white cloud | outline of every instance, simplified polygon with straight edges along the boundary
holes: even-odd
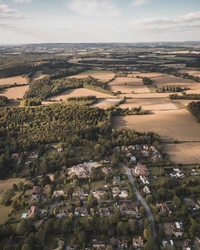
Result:
[[[12,14],[18,12],[15,10],[10,8],[6,5],[1,4],[0,7],[0,17],[2,13],[7,14]]]
[[[69,0],[68,2],[67,0],[67,5],[68,9],[80,15],[87,16],[91,16],[100,18],[103,17],[116,17],[120,15],[120,11],[117,7],[113,0]]]
[[[143,5],[149,4],[150,0],[136,0],[130,5],[133,7],[135,7]]]
[[[14,0],[14,2],[18,3],[31,2],[33,0]]]
[[[4,19],[6,20],[25,19],[29,19],[31,18],[27,17],[24,16],[16,10],[9,7],[9,6],[2,4],[0,4],[0,20],[4,20]]]
[[[135,20],[131,22],[132,27],[136,29],[140,29],[154,31],[158,32],[175,31],[185,31],[196,30],[200,28],[200,12],[194,12],[196,13],[191,13],[181,16],[179,16],[171,18],[167,17],[163,18],[146,18],[139,20]]]

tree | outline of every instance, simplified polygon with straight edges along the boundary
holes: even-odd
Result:
[[[27,244],[25,244],[22,246],[22,250],[31,250],[31,247]]]
[[[173,200],[178,208],[180,208],[182,204],[181,200],[175,195],[174,197],[173,195]]]
[[[9,189],[3,193],[1,203],[5,205],[6,206],[10,205],[12,197],[15,196],[15,192],[11,189]]]

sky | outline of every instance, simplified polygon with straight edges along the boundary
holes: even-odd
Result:
[[[0,0],[0,44],[39,43],[85,43],[100,42],[128,42],[132,43],[136,42],[177,41],[200,41],[200,0]]]

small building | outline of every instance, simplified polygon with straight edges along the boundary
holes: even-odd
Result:
[[[146,194],[150,194],[151,193],[149,188],[150,187],[146,186],[143,188],[143,192]]]
[[[175,223],[171,223],[171,225],[172,233],[177,237],[181,237],[183,235],[184,231],[183,227],[182,222],[173,222]]]
[[[134,250],[138,250],[142,249],[144,245],[144,241],[141,236],[137,238],[133,238],[132,243]]]
[[[26,219],[27,218],[35,218],[39,213],[39,208],[36,206],[31,206],[31,207],[28,212],[27,215]]]
[[[99,249],[103,249],[107,246],[106,245],[105,241],[97,241],[95,238],[92,242],[92,244],[95,250],[96,248],[97,250]]]
[[[146,176],[147,172],[147,170],[146,165],[138,164],[137,165],[135,168],[135,174],[139,176]]]

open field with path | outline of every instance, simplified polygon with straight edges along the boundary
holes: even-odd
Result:
[[[172,142],[176,140],[181,141],[200,141],[200,124],[198,124],[192,114],[188,111],[183,109],[183,110],[158,111],[155,111],[154,114],[140,116],[140,115],[133,116],[119,117],[114,117],[112,123],[114,128],[124,128],[133,129],[139,132],[154,132],[160,135],[162,141]]]
[[[11,85],[15,83],[20,84],[27,84],[27,82],[26,78],[24,78],[21,76],[14,76],[16,77],[12,77],[4,78],[0,79],[0,86],[3,85],[7,85],[5,84]]]
[[[112,71],[102,70],[88,70],[86,71],[76,75],[71,76],[68,78],[85,78],[89,76],[91,76],[103,82],[106,82],[112,79],[115,75]]]
[[[200,162],[200,142],[194,143],[188,142],[190,143],[169,144],[167,144],[163,143],[162,146],[163,152],[166,152],[169,156],[172,161],[177,164],[179,163],[186,164],[196,164]]]
[[[27,90],[28,90],[29,86],[30,85],[28,85],[24,86],[14,87],[2,90],[0,93],[1,96],[5,96],[9,99],[12,99],[23,98],[24,95]]]

